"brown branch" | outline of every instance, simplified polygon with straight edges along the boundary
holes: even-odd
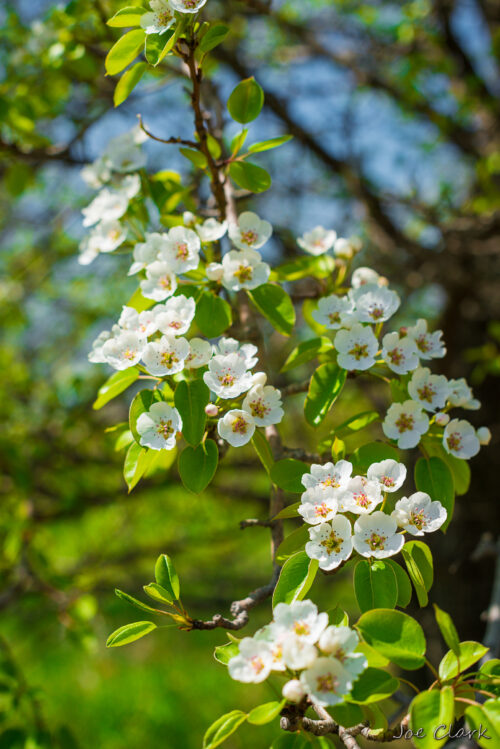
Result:
[[[154,140],[161,143],[166,144],[177,144],[184,145],[193,149],[200,150],[200,146],[197,142],[180,138],[181,137],[171,137],[167,139],[163,139],[154,135],[148,130],[146,128],[143,123],[141,114],[138,114],[139,126],[144,133],[149,137]]]

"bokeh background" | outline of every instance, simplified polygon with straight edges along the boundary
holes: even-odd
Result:
[[[171,59],[147,76],[123,106],[113,110],[114,81],[104,76],[104,56],[119,34],[103,23],[123,4],[113,0],[74,0],[66,5],[45,0],[5,0],[0,8],[0,325],[0,749],[71,747],[198,749],[205,729],[219,715],[235,707],[249,708],[275,696],[271,688],[238,686],[212,657],[213,645],[224,643],[224,633],[162,631],[126,649],[105,651],[106,634],[135,617],[133,611],[112,595],[115,586],[137,595],[150,579],[157,554],[169,552],[180,571],[185,604],[194,616],[208,618],[268,579],[270,569],[266,528],[238,529],[241,518],[266,516],[268,488],[251,451],[231,451],[212,488],[199,498],[186,493],[173,471],[150,477],[128,496],[121,471],[123,457],[105,427],[127,418],[127,397],[97,412],[90,408],[97,389],[109,373],[86,361],[92,338],[116,319],[135,282],[126,278],[127,257],[102,256],[88,268],[77,264],[78,244],[83,234],[80,210],[93,196],[79,176],[83,164],[97,157],[110,136],[134,127],[139,112],[155,135],[191,137],[192,127],[182,73]],[[431,597],[454,616],[462,639],[484,639],[496,562],[500,346],[500,7],[495,0],[273,0],[208,0],[204,14],[227,22],[234,32],[215,53],[205,96],[207,108],[225,99],[238,80],[254,73],[266,92],[266,108],[251,132],[254,140],[292,132],[293,142],[258,158],[274,177],[270,192],[239,204],[253,208],[275,225],[275,238],[264,250],[271,263],[298,252],[292,237],[320,223],[344,236],[359,233],[365,245],[357,264],[371,265],[388,277],[403,299],[400,324],[424,316],[443,329],[450,353],[437,366],[449,377],[467,376],[484,408],[468,414],[476,426],[489,425],[493,444],[472,461],[472,489],[459,499],[450,532],[430,540],[438,573]],[[356,617],[349,573],[317,580],[313,594],[327,609],[339,602]],[[325,431],[354,412],[385,403],[381,391],[350,386],[344,403],[330,416]],[[189,170],[175,147],[147,142],[150,169]],[[278,729],[246,726],[228,744],[229,748],[269,747]],[[291,347],[284,338],[264,332],[271,364],[277,372]],[[430,610],[418,611],[437,659],[443,653]],[[269,619],[269,605],[252,614],[250,630]],[[305,426],[299,436],[312,444],[318,438]],[[300,444],[289,425],[288,443]]]

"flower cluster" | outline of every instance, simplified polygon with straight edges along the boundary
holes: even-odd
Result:
[[[371,465],[365,475],[352,476],[353,465],[345,460],[323,465],[313,464],[309,473],[303,474],[302,481],[304,488],[298,512],[310,526],[309,531],[310,541],[306,543],[305,550],[309,557],[318,560],[320,569],[331,571],[348,559],[354,551],[364,557],[380,559],[396,555],[404,545],[404,536],[398,527],[412,535],[419,536],[438,530],[447,518],[447,512],[439,501],[433,501],[425,492],[417,492],[396,502],[395,510],[389,515],[383,511],[386,495],[400,489],[406,477],[405,465],[389,459]]]
[[[359,643],[358,633],[346,626],[328,626],[328,613],[319,613],[315,604],[308,599],[290,604],[280,603],[275,607],[273,621],[261,629],[252,637],[247,637],[239,642],[239,654],[230,659],[228,666],[229,674],[233,679],[247,683],[263,682],[273,672],[280,672],[289,679],[283,687],[283,695],[289,702],[299,702],[307,697],[311,703],[323,706],[339,704],[349,694],[355,681],[368,665],[364,654],[355,651]]]
[[[141,18],[141,26],[147,35],[152,34],[162,34],[169,30],[174,24],[176,19],[175,13],[188,14],[193,14],[197,12],[206,4],[207,0],[150,0],[149,4],[152,11],[143,14]]]

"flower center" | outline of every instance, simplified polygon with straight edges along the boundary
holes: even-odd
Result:
[[[427,335],[423,334],[416,338],[416,344],[420,351],[424,353],[428,352],[431,348]]]
[[[123,352],[123,358],[130,360],[134,359],[136,355],[136,353],[135,351],[128,348]]]
[[[293,626],[293,627],[295,634],[300,635],[298,636],[305,635],[309,635],[310,633],[310,627],[305,622],[301,621],[296,621]]]
[[[250,663],[252,668],[255,672],[257,674],[258,674],[265,668],[264,663],[261,657],[257,656],[255,656],[250,659]]]
[[[242,434],[242,435],[246,434],[248,425],[243,417],[237,417],[232,424],[232,431],[235,433]]]
[[[246,244],[251,245],[257,241],[258,239],[258,233],[252,230],[248,230],[245,232],[241,231],[241,241]]]
[[[169,10],[165,10],[160,12],[157,14],[157,22],[159,26],[168,26],[172,19],[172,14]]]
[[[409,524],[414,525],[418,530],[422,530],[426,523],[426,517],[423,510],[418,510],[420,511],[410,513]]]
[[[382,306],[378,305],[379,306],[375,305],[370,309],[369,313],[373,320],[379,320],[384,314],[384,310]]]
[[[253,275],[253,271],[251,267],[246,265],[241,264],[238,269],[234,272],[234,276],[237,278],[240,283],[243,283],[252,280]]]
[[[165,275],[159,279],[159,284],[162,289],[169,291],[171,288],[171,279],[169,276]]]
[[[223,387],[229,387],[233,385],[235,381],[235,377],[231,373],[227,372],[225,374],[218,377],[218,379],[220,383]]]
[[[314,512],[316,517],[327,517],[330,511],[330,509],[324,502],[320,504],[314,506]]]
[[[161,356],[161,363],[168,368],[170,368],[179,361],[174,352],[163,352]]]
[[[340,313],[338,312],[332,312],[327,315],[329,320],[331,324],[338,324],[341,322]]]
[[[157,426],[157,434],[167,440],[174,431],[171,420],[165,420],[161,419]]]
[[[266,407],[261,398],[257,400],[250,403],[250,407],[253,415],[259,418],[262,418],[266,416],[266,414],[270,412],[270,409]]]
[[[395,484],[395,480],[392,478],[388,476],[382,476],[380,480],[383,485],[387,487],[393,487]]]
[[[391,351],[388,352],[388,356],[392,364],[399,366],[403,360],[404,358],[403,354],[401,349],[396,347]]]
[[[320,545],[324,547],[329,555],[333,553],[339,553],[344,539],[339,536],[332,530],[329,536],[325,539],[320,542]]]
[[[354,500],[357,505],[361,507],[366,508],[369,506],[370,502],[369,498],[367,496],[364,492],[358,492],[360,493],[355,493],[353,494]]]
[[[368,545],[372,551],[379,550],[384,550],[385,546],[385,542],[388,538],[374,532],[373,532],[367,540]]]
[[[326,479],[321,482],[321,486],[326,487],[340,488],[340,484],[335,476],[328,476]]]
[[[421,387],[416,389],[420,399],[425,401],[431,403],[436,393],[435,389],[429,384],[426,384]]]
[[[176,258],[179,259],[185,260],[188,258],[189,254],[188,245],[185,243],[178,243],[177,245]]]
[[[117,229],[113,229],[108,232],[108,238],[112,240],[114,240],[118,239],[120,235],[120,231]]]
[[[358,361],[363,358],[368,357],[368,345],[364,344],[356,343],[353,347],[348,353],[350,355],[354,357]]]
[[[169,327],[178,330],[176,329],[180,329],[182,326],[182,322],[173,320],[169,323]]]
[[[335,692],[338,685],[338,680],[333,677],[332,674],[316,676],[317,690],[319,692]]]
[[[462,441],[461,435],[457,431],[447,436],[447,443],[450,450],[456,451],[460,449]]]
[[[407,431],[411,431],[414,427],[414,423],[415,421],[413,415],[409,414],[402,413],[396,421],[395,425],[400,433]]]

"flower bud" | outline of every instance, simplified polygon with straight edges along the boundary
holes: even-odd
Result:
[[[382,287],[388,287],[389,285],[389,280],[384,276],[380,276],[378,280],[378,285]]]
[[[408,327],[404,326],[401,326],[399,330],[399,334],[400,338],[403,338],[407,336],[408,334]]]
[[[305,695],[305,690],[301,682],[297,679],[292,679],[286,683],[283,687],[282,692],[284,698],[291,702],[296,703],[300,702]]]
[[[196,222],[196,217],[193,213],[189,211],[185,211],[183,214],[183,222],[185,227],[189,227],[192,228],[195,226]]]
[[[215,417],[218,415],[219,409],[215,404],[211,403],[210,403],[206,405],[205,410],[206,415],[210,417]]]
[[[481,427],[476,431],[476,435],[481,445],[488,445],[491,439],[491,433],[488,427]]]
[[[319,646],[321,650],[325,653],[329,654],[334,653],[340,648],[341,644],[341,640],[337,631],[335,627],[328,627],[321,635],[319,642]]]
[[[439,426],[445,426],[449,423],[450,419],[450,417],[447,413],[439,412],[441,413],[437,413],[435,419],[435,423]]]
[[[206,268],[206,274],[208,279],[213,281],[217,281],[217,282],[221,281],[223,274],[223,268],[222,264],[213,262],[208,264]]]
[[[260,385],[264,386],[266,384],[267,380],[267,375],[263,372],[258,372],[252,375],[252,386]]]
[[[348,260],[352,258],[354,253],[352,245],[350,240],[345,238],[340,237],[335,241],[334,248],[334,255],[338,258]]]

